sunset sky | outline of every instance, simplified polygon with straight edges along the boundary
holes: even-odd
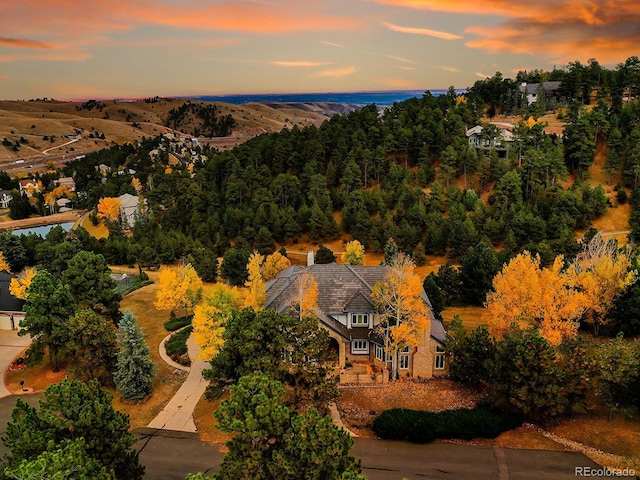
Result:
[[[611,68],[631,55],[640,55],[640,3],[636,0],[525,0],[226,0],[0,0],[0,99],[23,99],[46,97],[61,99],[235,94],[242,93],[337,92],[465,87],[498,71],[512,78],[519,69],[549,69],[577,60],[585,63],[590,57]]]

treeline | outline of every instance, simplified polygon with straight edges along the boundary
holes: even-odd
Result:
[[[231,115],[218,115],[217,107],[213,104],[208,104],[192,103],[188,101],[177,108],[173,108],[168,112],[167,125],[172,126],[174,129],[190,133],[195,136],[216,137],[222,137],[230,135],[235,125],[235,121]]]
[[[539,70],[519,71],[515,79],[505,78],[499,71],[491,78],[476,81],[469,91],[467,96],[473,108],[482,112],[488,107],[487,113],[492,117],[498,112],[506,115],[521,114],[541,115],[547,111],[570,105],[574,100],[588,106],[595,99],[609,99],[613,113],[620,113],[625,102],[637,97],[640,92],[640,58],[632,56],[612,69],[605,68],[595,59],[589,59],[586,65],[576,61],[550,71]],[[559,82],[558,88],[552,93],[542,88],[538,90],[537,101],[531,105],[527,104],[526,97],[521,94],[520,88],[523,83],[543,84],[548,82]]]

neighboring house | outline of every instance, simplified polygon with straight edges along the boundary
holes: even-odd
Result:
[[[56,202],[58,209],[57,211],[61,213],[65,212],[72,211],[72,201],[66,198],[61,198],[56,200]]]
[[[337,352],[339,366],[343,368],[349,363],[367,363],[375,366],[377,371],[381,371],[384,364],[383,337],[377,329],[381,319],[372,302],[371,295],[373,285],[377,282],[385,281],[389,266],[355,266],[332,263],[311,265],[305,268],[293,266],[281,271],[274,280],[267,282],[265,308],[272,308],[279,312],[291,312],[291,300],[295,298],[296,280],[301,274],[308,272],[314,277],[318,285],[317,314],[321,326],[328,330],[331,339],[329,347]],[[399,354],[398,365],[398,375],[425,378],[447,374],[444,349],[445,331],[441,322],[435,319],[431,312],[430,331],[425,331],[420,346],[413,348],[408,348]],[[422,300],[431,308],[426,292],[422,291]],[[374,377],[363,375],[370,382],[374,381]],[[341,374],[341,381],[354,381],[346,379]]]
[[[118,197],[120,204],[120,217],[121,223],[124,228],[131,228],[135,225],[140,213],[140,202],[139,197],[126,193]]]
[[[24,312],[23,308],[25,301],[13,296],[9,291],[10,282],[15,276],[6,271],[0,271],[0,330],[9,330],[18,328],[21,320],[24,318]]]
[[[25,194],[29,197],[32,197],[34,193],[40,193],[40,188],[37,181],[33,179],[23,179],[19,181],[19,187],[21,195]]]
[[[497,129],[497,134],[491,138],[487,138],[483,133],[484,128],[480,125],[471,128],[466,131],[466,135],[469,140],[469,144],[477,149],[486,150],[495,150],[499,152],[508,152],[510,149],[514,141],[514,136],[510,129],[513,129],[513,125],[504,123],[492,123]]]
[[[13,198],[12,194],[10,191],[4,190],[0,190],[0,208],[8,208],[10,203]]]
[[[59,186],[65,186],[69,192],[75,192],[76,188],[75,180],[71,177],[61,177],[53,182],[56,187]]]
[[[550,82],[538,83],[528,83],[524,82],[520,85],[519,90],[520,94],[526,97],[527,104],[530,105],[536,102],[542,93],[555,98],[557,97],[561,82],[557,81],[548,81]]]

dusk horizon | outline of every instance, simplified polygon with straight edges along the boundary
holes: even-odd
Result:
[[[39,0],[27,0],[6,5],[0,23],[0,96],[4,99],[56,98],[60,99],[176,97],[218,95],[419,90],[424,86],[466,88],[498,71],[511,78],[521,70],[547,70],[576,61],[585,63],[593,58],[609,69],[635,54],[640,35],[636,26],[640,21],[640,8],[631,1],[617,2],[614,9],[567,0],[551,0],[535,6],[518,2],[506,5],[496,0],[450,3],[437,0],[362,0],[345,5],[335,0],[316,2],[283,0],[272,2],[253,0],[211,3],[200,0],[190,0],[177,5],[161,0],[144,0],[133,5],[121,0],[108,0],[97,5],[70,0],[52,3]]]

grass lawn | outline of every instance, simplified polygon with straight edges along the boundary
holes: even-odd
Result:
[[[483,322],[481,318],[485,310],[485,307],[475,306],[451,306],[446,308],[442,311],[442,315],[445,326],[448,325],[456,314],[462,318],[465,328],[469,331],[474,330],[481,325],[486,325],[486,322]]]
[[[156,298],[157,284],[153,284],[135,291],[125,297],[121,303],[121,310],[130,309],[138,319],[138,324],[144,331],[147,343],[150,348],[150,355],[157,368],[157,374],[154,381],[154,389],[150,398],[144,403],[134,404],[122,402],[114,388],[108,388],[114,395],[113,405],[118,410],[130,414],[131,429],[146,426],[162,409],[179,388],[186,376],[173,374],[174,369],[165,364],[160,357],[158,348],[161,341],[168,333],[162,325],[169,319],[169,312],[156,310],[153,304]],[[35,391],[42,391],[52,384],[57,383],[66,376],[72,376],[68,369],[73,367],[71,363],[63,364],[59,372],[53,373],[47,358],[41,365],[16,371],[8,371],[5,378],[8,389],[16,392],[20,390],[20,380],[25,380],[25,388],[31,388]],[[151,272],[150,277],[157,278],[157,272]]]
[[[154,308],[153,303],[156,299],[157,284],[153,284],[135,291],[125,297],[121,303],[121,310],[130,309],[138,319],[138,324],[143,330],[150,349],[150,355],[157,368],[157,373],[154,383],[154,389],[152,395],[147,402],[139,404],[131,404],[120,401],[119,395],[115,393],[114,407],[119,410],[128,413],[131,419],[131,429],[145,426],[158,414],[179,388],[186,376],[173,375],[174,369],[166,364],[160,357],[158,347],[162,339],[169,333],[164,329],[163,325],[169,318],[169,311],[161,311]],[[154,278],[157,274],[153,272],[149,275]]]

